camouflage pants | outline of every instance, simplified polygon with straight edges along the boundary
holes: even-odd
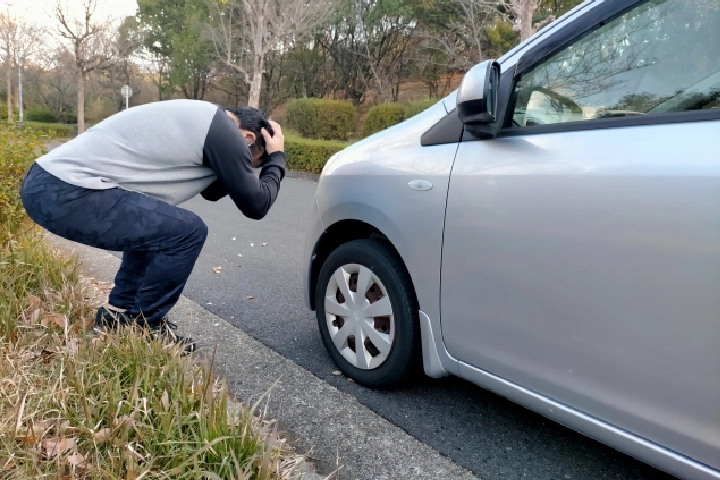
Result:
[[[123,252],[123,258],[109,300],[111,305],[125,309],[132,315],[142,315],[150,326],[157,326],[170,309],[175,305],[192,271],[207,236],[207,227],[196,214],[145,195],[116,188],[105,190],[91,190],[69,184],[48,173],[38,165],[33,165],[26,175],[22,190],[22,200],[27,214],[39,225],[51,232],[66,239],[101,249]]]

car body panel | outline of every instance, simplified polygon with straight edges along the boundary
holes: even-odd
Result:
[[[322,223],[316,192],[308,221],[308,229],[306,235],[304,254],[305,262],[306,266],[305,271],[303,288],[306,307],[312,310],[312,305],[311,292],[314,290],[311,288],[312,278],[312,270],[311,266],[315,259],[315,252],[316,246],[325,229]]]
[[[333,157],[324,169],[319,182],[317,197],[320,214],[325,228],[344,220],[357,220],[368,224],[382,232],[400,253],[412,278],[422,313],[428,317],[434,330],[439,332],[439,290],[442,237],[448,182],[458,143],[420,148],[420,135],[447,115],[446,104],[454,103],[455,91],[435,105],[405,122],[387,129],[349,147]],[[440,337],[433,336],[443,368],[453,374],[457,373],[456,361],[446,354]],[[432,189],[425,191],[414,190],[409,184],[418,180],[432,183]],[[320,239],[308,240],[306,255],[308,263],[312,257],[310,244]],[[306,302],[310,294],[306,292]]]
[[[684,453],[704,463],[720,466],[720,420],[720,389],[720,150],[709,148],[707,139],[720,136],[720,121],[531,135],[461,143],[449,188],[443,260],[441,325],[446,348],[454,357],[620,427]]]

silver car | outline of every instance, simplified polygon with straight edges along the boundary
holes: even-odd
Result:
[[[355,144],[331,158],[320,177],[306,252],[306,301],[316,312],[324,344],[339,368],[358,383],[375,388],[395,386],[420,371],[433,378],[450,374],[462,377],[677,476],[690,479],[720,479],[720,2],[714,0],[597,1],[584,3],[496,61],[486,61],[467,72],[459,89],[421,114]]]

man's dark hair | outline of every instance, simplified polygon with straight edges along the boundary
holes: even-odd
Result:
[[[250,107],[226,107],[226,110],[238,117],[240,124],[240,128],[254,133],[256,138],[253,146],[259,150],[264,152],[263,157],[267,157],[267,152],[264,138],[261,131],[264,128],[272,137],[274,134],[273,130],[263,112],[257,109]]]

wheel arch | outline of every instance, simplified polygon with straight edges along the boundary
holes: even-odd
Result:
[[[310,267],[309,298],[312,311],[316,309],[315,300],[316,286],[322,266],[332,252],[340,246],[353,240],[368,239],[376,239],[387,243],[399,257],[408,274],[409,270],[406,263],[395,244],[378,228],[364,221],[355,219],[343,219],[331,225],[322,233],[315,246]],[[417,298],[417,294],[411,274],[409,275],[412,286],[413,291]]]

